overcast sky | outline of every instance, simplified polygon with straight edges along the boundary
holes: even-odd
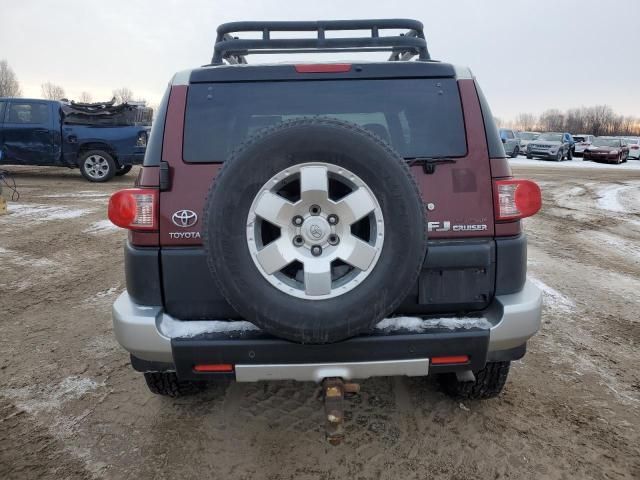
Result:
[[[124,86],[131,88],[136,95],[157,104],[168,81],[175,71],[208,63],[211,57],[216,27],[219,23],[240,20],[300,20],[405,17],[422,20],[432,58],[469,66],[477,77],[497,117],[510,118],[521,112],[539,113],[548,108],[564,109],[584,105],[609,104],[619,113],[640,116],[640,0],[437,0],[374,1],[328,0],[313,2],[297,0],[252,1],[242,0],[110,0],[106,1],[90,0],[0,0],[2,24],[0,28],[0,59],[6,58],[17,74],[25,96],[40,97],[40,84],[47,81],[62,85],[71,99],[86,90],[92,93],[95,100],[109,100],[113,89]],[[262,55],[249,60],[254,63],[270,60]],[[329,54],[321,57],[330,60],[335,57]]]

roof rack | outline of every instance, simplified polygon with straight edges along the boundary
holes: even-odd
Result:
[[[391,51],[390,61],[407,60],[415,56],[422,61],[431,60],[423,31],[423,24],[417,20],[405,19],[380,19],[375,20],[290,21],[251,21],[226,23],[219,26],[211,64],[221,64],[225,61],[231,64],[247,64],[246,56],[250,54],[270,54],[320,52],[364,52]],[[302,32],[310,31],[318,33],[316,38],[271,39],[271,32]],[[369,30],[368,36],[355,37],[326,38],[325,32],[340,30]],[[241,39],[233,35],[242,32],[262,32],[262,39]],[[406,33],[398,35],[380,36],[380,29],[409,29]]]

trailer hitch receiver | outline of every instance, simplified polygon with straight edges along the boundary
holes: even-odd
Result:
[[[359,384],[353,383],[345,383],[341,378],[335,377],[324,378],[322,385],[322,395],[324,403],[326,437],[330,444],[337,445],[341,443],[344,438],[344,401],[345,397],[359,393],[360,388]]]

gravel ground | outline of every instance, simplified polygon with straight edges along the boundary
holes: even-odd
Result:
[[[321,405],[314,399],[315,385],[280,382],[219,386],[193,398],[173,400],[152,396],[111,334],[110,304],[124,288],[122,246],[125,234],[104,222],[107,194],[132,182],[131,175],[101,186],[85,182],[76,171],[12,167],[22,195],[19,203],[10,203],[11,214],[0,219],[0,478],[109,478],[331,479],[526,478],[640,478],[640,323],[640,172],[634,169],[582,168],[575,162],[563,169],[524,165],[518,160],[515,173],[542,183],[545,205],[540,215],[526,221],[530,239],[529,272],[546,293],[542,332],[530,342],[527,356],[513,365],[508,385],[499,400],[458,403],[443,396],[432,379],[384,378],[363,382],[363,393],[350,403],[346,442],[337,448],[325,445],[321,424]]]

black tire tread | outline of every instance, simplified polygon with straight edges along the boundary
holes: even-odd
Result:
[[[441,375],[439,379],[446,394],[454,398],[475,400],[476,399],[487,399],[497,397],[502,391],[506,383],[510,367],[510,362],[495,362],[487,363],[483,369],[475,373],[475,382],[462,382],[458,381],[454,373],[449,373]]]
[[[185,396],[194,395],[203,391],[206,389],[206,383],[202,382],[180,381],[175,372],[147,372],[143,375],[150,391],[155,394],[175,398]]]

